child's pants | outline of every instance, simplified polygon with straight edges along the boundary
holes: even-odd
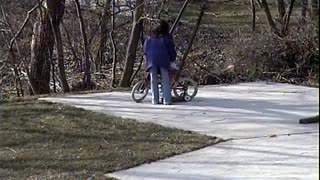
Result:
[[[172,101],[171,98],[171,92],[169,76],[169,72],[167,69],[163,68],[159,68],[160,69],[162,86],[163,96],[163,104],[168,105],[169,103],[170,105]],[[159,102],[159,93],[158,82],[159,84],[158,77],[158,69],[157,67],[151,67],[149,70],[151,78],[151,82],[152,98],[152,104],[158,104]]]

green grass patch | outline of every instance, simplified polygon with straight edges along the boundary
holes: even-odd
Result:
[[[103,174],[127,168],[157,160],[167,157],[198,149],[215,143],[217,138],[177,129],[173,129],[150,123],[141,123],[134,120],[120,118],[68,106],[60,104],[47,102],[34,99],[28,99],[26,100],[14,100],[0,101],[0,179],[86,179],[90,177],[96,179],[103,179]]]

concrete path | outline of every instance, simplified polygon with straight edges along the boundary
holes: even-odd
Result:
[[[261,82],[223,86],[209,86],[201,87],[195,99],[190,102],[180,102],[171,106],[151,105],[150,95],[143,103],[134,103],[130,98],[130,92],[119,92],[79,95],[75,95],[63,98],[46,98],[46,100],[65,103],[76,106],[122,117],[157,123],[165,126],[181,128],[219,137],[229,141],[212,146],[196,151],[130,169],[109,174],[114,177],[121,179],[164,179],[243,179],[318,179],[319,175],[319,124],[302,125],[298,123],[299,119],[319,114],[319,89],[292,85]]]

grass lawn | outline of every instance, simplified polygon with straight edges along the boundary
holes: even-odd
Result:
[[[170,156],[198,149],[213,144],[217,142],[217,138],[197,134],[192,132],[168,128],[162,126],[149,123],[141,123],[134,120],[120,118],[59,104],[32,99],[0,101],[0,179],[85,179],[89,178],[98,179],[103,179],[103,174],[127,168],[157,160]]]

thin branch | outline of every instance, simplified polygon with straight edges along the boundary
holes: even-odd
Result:
[[[199,64],[199,63],[195,61],[192,63],[195,63],[200,69],[204,70],[211,75],[216,78],[221,82],[222,82],[222,80],[219,76],[219,75],[212,72],[207,68]]]
[[[63,21],[61,21],[62,28],[64,29],[67,40],[68,43],[70,47],[69,47],[74,57],[74,58],[72,59],[77,60],[79,59],[75,50],[72,44],[70,35],[68,30]]]
[[[172,34],[176,27],[185,9],[188,4],[189,4],[190,0],[185,0],[185,1],[181,9],[180,10],[178,15],[170,30],[170,34]]]
[[[3,70],[7,64],[7,61],[3,61],[3,65],[1,66],[0,67],[0,72],[3,72]],[[4,41],[6,38],[3,33],[4,32],[0,33],[3,37]]]
[[[83,78],[83,83],[84,83],[86,88],[91,88],[91,78],[90,69],[91,63],[89,58],[90,54],[89,46],[87,38],[86,30],[82,14],[80,6],[79,0],[74,0],[76,6],[78,19],[81,31],[82,38],[84,46],[84,50],[85,66],[85,74]]]
[[[12,61],[11,62],[13,69],[14,74],[15,76],[15,80],[17,96],[20,97],[20,91],[22,95],[22,96],[24,95],[24,91],[23,90],[22,85],[18,68],[19,65],[17,65],[17,59],[12,49],[9,49],[9,53],[12,57]],[[10,31],[9,31],[13,36],[13,31],[14,31],[10,22],[7,20],[6,15],[1,5],[2,15],[3,13],[3,19],[5,23],[9,27]],[[19,46],[17,42],[15,42],[17,47],[18,54],[20,55],[20,53]],[[8,46],[9,46],[9,42],[7,41]],[[9,60],[9,55],[8,58]],[[19,89],[20,86],[20,90]]]
[[[24,21],[22,25],[18,31],[10,42],[9,49],[12,50],[13,46],[13,44],[18,37],[21,33],[22,31],[25,27],[30,18],[31,13],[33,13],[37,8],[41,6],[41,5],[44,0],[40,0],[42,1],[39,1],[37,5],[32,8],[32,9],[27,12],[27,16]]]
[[[185,52],[184,53],[184,54],[181,60],[180,68],[177,73],[176,76],[178,80],[179,78],[182,70],[183,70],[185,62],[188,56],[190,50],[191,50],[193,43],[194,40],[198,31],[200,25],[204,14],[204,10],[205,11],[207,6],[206,5],[206,1],[201,4],[201,6],[200,13],[199,13],[197,21],[194,29],[192,33],[190,41]],[[172,30],[174,30],[173,28]]]
[[[11,24],[7,19],[6,15],[2,6],[0,6],[1,8],[1,10],[3,18],[4,22],[3,20],[4,24],[5,24],[7,25],[9,29],[8,31],[13,37],[14,35],[14,31]],[[19,46],[17,42],[15,42],[15,43],[17,47],[17,51],[20,56],[20,50]],[[10,43],[8,41],[8,47],[10,47]]]

